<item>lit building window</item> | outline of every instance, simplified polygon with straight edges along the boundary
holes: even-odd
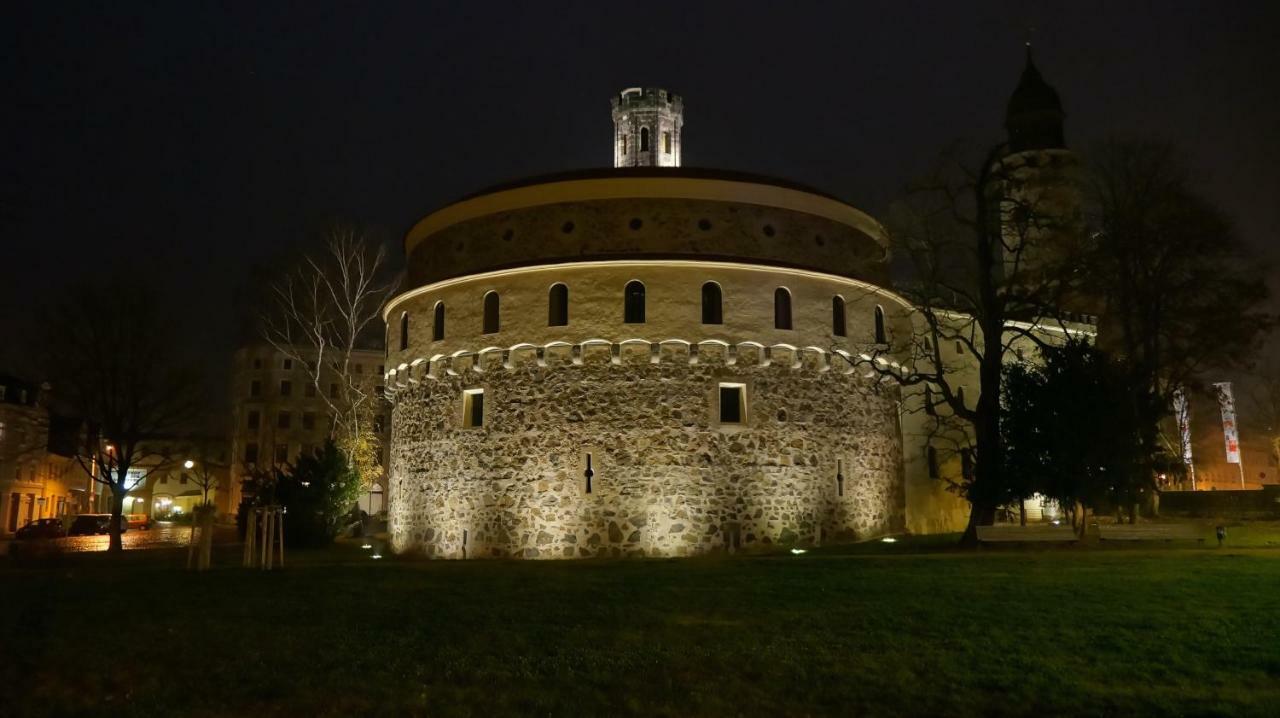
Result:
[[[484,404],[484,389],[469,389],[463,391],[463,427],[468,428],[479,428],[484,426],[485,419]]]
[[[719,383],[718,400],[719,424],[742,424],[746,422],[747,409],[746,400],[746,385],[739,383],[723,383]]]

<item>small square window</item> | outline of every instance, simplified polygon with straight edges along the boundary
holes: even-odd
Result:
[[[280,464],[287,463],[288,451],[288,444],[278,444],[275,448],[275,462]]]
[[[260,358],[254,358],[252,361],[252,365],[253,369],[258,370],[262,368],[262,362]]]
[[[313,430],[315,427],[315,414],[311,412],[307,412],[303,414],[303,430]]]
[[[463,427],[468,428],[478,428],[484,426],[484,391],[480,389],[470,389],[463,392]]]
[[[285,429],[290,428],[291,422],[291,417],[290,413],[286,411],[283,411],[278,414],[278,428]]]
[[[314,398],[316,395],[316,388],[314,384],[309,382],[305,386],[304,392],[306,397],[310,398]]]
[[[257,397],[261,395],[261,382],[257,380],[252,380],[250,387],[250,397]]]
[[[255,430],[259,428],[260,419],[260,415],[258,411],[249,411],[247,418],[247,427],[251,430]]]
[[[287,380],[282,380],[280,383],[280,396],[285,397],[291,396],[292,385],[291,381]]]
[[[290,358],[285,358],[283,361],[283,370],[292,370],[293,366],[293,360]]]
[[[332,382],[329,387],[329,397],[332,399],[337,399],[339,391],[338,384]]]
[[[244,462],[248,464],[255,464],[258,460],[258,445],[255,443],[249,443],[245,445],[244,458]]]
[[[746,419],[746,388],[744,384],[738,383],[720,383],[719,388],[719,424],[744,424]]]

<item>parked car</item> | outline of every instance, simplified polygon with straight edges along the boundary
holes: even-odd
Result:
[[[111,514],[81,514],[75,518],[67,532],[68,536],[109,534]],[[128,530],[127,516],[120,516],[120,530],[122,534]]]
[[[151,518],[145,514],[138,514],[129,514],[125,517],[127,521],[128,528],[133,529],[148,530],[152,525]]]
[[[30,522],[18,529],[15,534],[15,539],[35,539],[58,538],[67,535],[62,519],[56,518],[45,518]]]

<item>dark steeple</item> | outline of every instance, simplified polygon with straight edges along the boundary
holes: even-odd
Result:
[[[1005,125],[1008,135],[1011,151],[1018,152],[1029,150],[1065,148],[1063,125],[1064,114],[1058,94],[1054,88],[1046,83],[1033,61],[1029,42],[1026,51],[1026,64],[1017,87],[1010,98],[1007,108]]]

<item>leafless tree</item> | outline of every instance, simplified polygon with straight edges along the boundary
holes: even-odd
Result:
[[[1054,193],[1030,185],[1006,156],[1004,145],[990,149],[977,169],[969,169],[950,152],[929,179],[910,187],[904,200],[895,206],[889,231],[896,251],[908,261],[910,277],[898,291],[914,305],[912,332],[851,359],[901,387],[913,387],[925,397],[918,409],[932,416],[932,437],[961,456],[963,468],[954,488],[971,503],[970,515],[962,543],[976,542],[976,526],[991,524],[999,505],[1018,496],[1011,477],[1002,476],[1003,450],[999,429],[1003,367],[1015,341],[1043,346],[1049,325],[1063,333],[1068,328],[1060,308],[1070,304],[1073,277],[1058,258],[1069,253],[1062,245],[1073,242],[1076,217],[1060,191]]]
[[[353,370],[356,351],[380,344],[382,324],[379,311],[400,285],[392,270],[384,247],[365,232],[351,227],[335,227],[329,231],[324,251],[305,256],[296,268],[272,287],[274,306],[262,315],[263,337],[278,351],[305,368],[318,396],[324,401],[332,423],[332,437],[367,484],[377,479],[380,450],[374,419],[382,399],[376,390],[382,378]],[[331,394],[326,385],[332,382],[339,390]]]
[[[95,481],[111,490],[110,552],[122,551],[120,520],[126,495],[154,472],[170,467],[174,460],[162,450],[163,438],[186,427],[197,415],[202,402],[199,375],[184,349],[179,321],[165,311],[166,303],[145,282],[88,280],[70,290],[54,303],[44,324],[43,356],[55,390],[87,421],[97,435],[77,457],[79,465]]]

